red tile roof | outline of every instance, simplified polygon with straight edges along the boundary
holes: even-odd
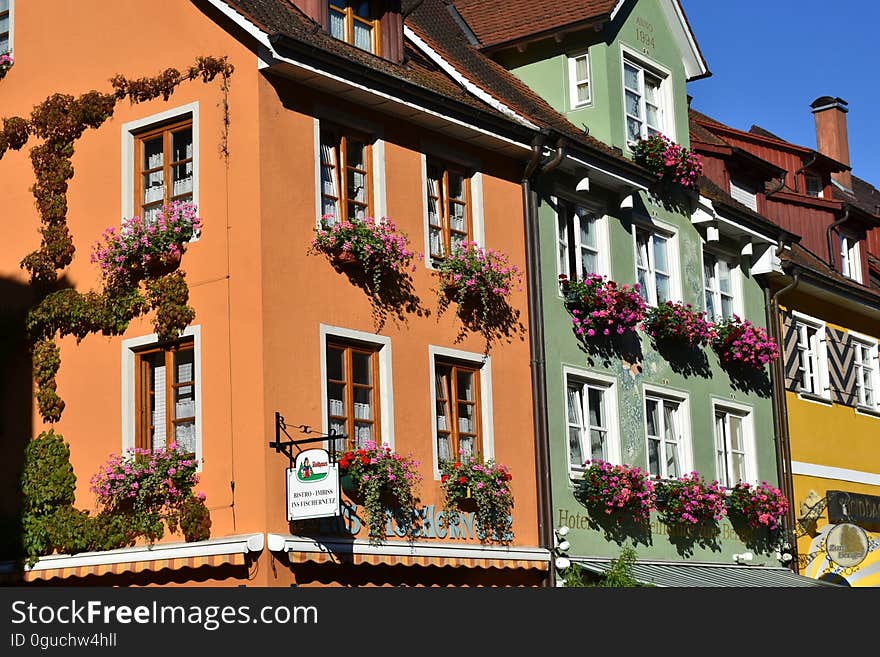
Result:
[[[551,3],[534,0],[508,0],[504,2],[493,2],[486,0],[453,0],[453,3],[483,46],[489,46],[519,39],[536,34],[550,31],[590,19],[609,16],[616,5],[618,0],[557,0]]]

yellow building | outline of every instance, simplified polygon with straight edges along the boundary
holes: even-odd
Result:
[[[778,362],[777,372],[785,387],[776,394],[780,420],[780,437],[788,471],[786,477],[792,502],[791,519],[795,531],[797,564],[800,574],[851,586],[880,586],[880,367],[877,360],[880,331],[880,294],[842,275],[800,245],[795,245],[781,254],[785,275],[776,280],[772,297],[779,310],[783,356]]]

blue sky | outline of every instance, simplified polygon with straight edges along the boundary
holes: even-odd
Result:
[[[851,164],[854,174],[880,188],[880,137],[878,131],[880,104],[880,81],[876,72],[880,37],[880,3],[873,0],[680,0],[712,75],[708,78],[688,83],[693,108],[736,128],[746,130],[755,124],[789,141],[811,148],[816,148],[814,120],[809,105],[817,97],[825,95],[842,98],[849,103],[848,127]]]

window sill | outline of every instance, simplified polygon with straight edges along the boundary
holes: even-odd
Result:
[[[829,398],[807,392],[801,391],[797,393],[798,398],[804,401],[815,403],[830,407],[834,404],[832,402]]]
[[[862,415],[880,419],[880,408],[873,408],[862,406],[858,406],[854,409],[855,415]]]

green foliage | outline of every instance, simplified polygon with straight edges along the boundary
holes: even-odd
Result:
[[[160,341],[170,341],[176,339],[185,328],[195,317],[195,310],[187,305],[189,290],[183,273],[178,271],[147,282],[146,287],[150,307],[155,310],[153,325]]]
[[[70,460],[70,448],[61,435],[50,429],[29,442],[25,450],[24,467],[21,482],[25,514],[49,515],[56,507],[73,504],[75,495],[76,479]]]
[[[590,577],[585,569],[575,564],[569,567],[564,574],[565,586],[571,588],[580,587],[621,588],[649,586],[654,585],[641,583],[634,577],[633,568],[637,558],[637,552],[630,546],[626,546],[622,549],[619,557],[611,561],[608,571],[602,575]]]
[[[453,524],[457,523],[462,505],[471,501],[475,504],[477,523],[484,533],[483,541],[495,541],[508,544],[514,536],[510,528],[512,510],[514,501],[510,485],[512,476],[505,465],[496,463],[492,458],[484,463],[480,457],[466,454],[462,450],[457,461],[445,460],[440,461],[441,485],[444,496],[444,507],[445,517]]]
[[[203,500],[196,496],[190,496],[181,504],[179,512],[179,527],[184,536],[186,541],[194,541],[207,540],[210,536],[211,520],[209,511]]]

